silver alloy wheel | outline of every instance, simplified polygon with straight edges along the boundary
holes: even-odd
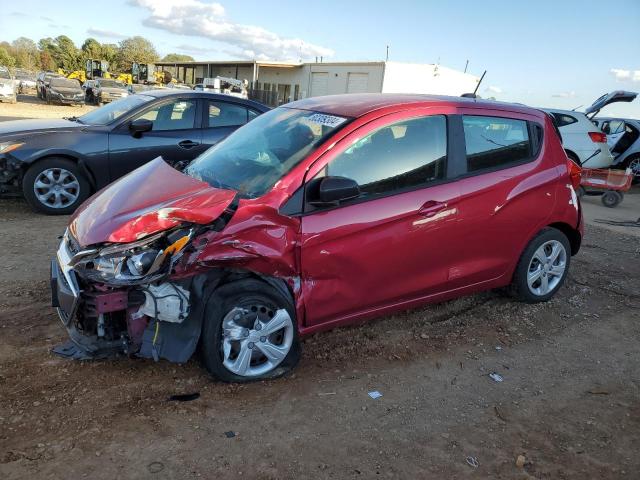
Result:
[[[634,159],[629,163],[628,168],[630,168],[632,172],[635,176],[640,176],[640,157]]]
[[[555,289],[563,277],[566,267],[567,257],[567,253],[563,244],[556,240],[550,240],[541,245],[535,252],[530,262],[527,272],[527,282],[530,292],[537,296],[544,296]]]
[[[63,168],[49,168],[39,173],[34,182],[33,188],[36,198],[45,206],[56,209],[64,208],[76,202],[80,194],[80,185],[77,179],[73,173]]]
[[[266,305],[256,304],[245,307],[235,307],[225,316],[222,322],[223,335],[222,342],[223,365],[231,372],[242,377],[254,377],[266,374],[274,369],[285,359],[291,348],[294,336],[293,323],[288,312],[284,309],[273,310]]]

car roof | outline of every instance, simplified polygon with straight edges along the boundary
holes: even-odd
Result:
[[[239,103],[256,108],[264,112],[265,111],[269,110],[269,107],[258,102],[226,94],[210,93],[205,91],[201,91],[181,89],[157,89],[155,90],[146,90],[140,93],[141,94],[157,98],[172,97],[170,96],[188,97],[203,98],[212,100],[216,100]]]
[[[478,99],[474,98],[411,94],[364,93],[362,94],[345,94],[314,97],[296,101],[287,104],[282,107],[317,111],[330,114],[348,117],[359,117],[376,110],[388,107],[400,106],[404,107],[438,105],[458,106],[490,109],[532,114],[538,110],[518,104]]]

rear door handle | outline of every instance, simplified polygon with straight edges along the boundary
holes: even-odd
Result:
[[[178,143],[178,144],[181,148],[188,149],[192,148],[199,145],[199,144],[200,143],[189,140],[185,140]]]
[[[428,217],[432,217],[441,211],[447,208],[447,203],[430,200],[426,202],[422,205],[418,211],[421,216]]]

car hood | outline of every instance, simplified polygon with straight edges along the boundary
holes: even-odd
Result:
[[[0,135],[5,135],[23,133],[27,133],[31,135],[34,133],[39,133],[48,131],[65,130],[81,128],[87,126],[82,124],[68,120],[62,119],[32,119],[30,120],[19,120],[0,122]]]
[[[81,88],[69,87],[53,87],[52,85],[51,90],[52,90],[56,92],[66,94],[66,95],[73,94],[83,94],[84,92]]]
[[[118,93],[127,94],[128,92],[128,90],[122,88],[110,87],[102,87],[101,86],[100,91],[110,93]]]
[[[603,108],[608,105],[612,103],[621,102],[631,102],[637,97],[638,93],[634,92],[625,91],[619,90],[621,91],[616,91],[603,95],[596,100],[591,106],[585,109],[585,114],[596,114]]]
[[[208,224],[214,221],[229,207],[236,195],[235,191],[215,188],[206,183],[183,174],[167,164],[159,157],[113,183],[97,193],[83,204],[73,216],[69,229],[71,233],[82,247],[108,242],[121,243],[128,243],[184,223]]]

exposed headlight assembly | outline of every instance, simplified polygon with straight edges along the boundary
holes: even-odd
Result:
[[[180,257],[193,235],[193,229],[184,228],[167,232],[162,232],[139,241],[126,244],[116,244],[105,247],[93,252],[80,252],[71,260],[71,265],[80,276],[93,281],[115,285],[131,285],[154,282],[167,275],[173,266]]]
[[[24,142],[3,142],[5,143],[0,143],[0,154],[4,153],[8,153],[24,145]]]

